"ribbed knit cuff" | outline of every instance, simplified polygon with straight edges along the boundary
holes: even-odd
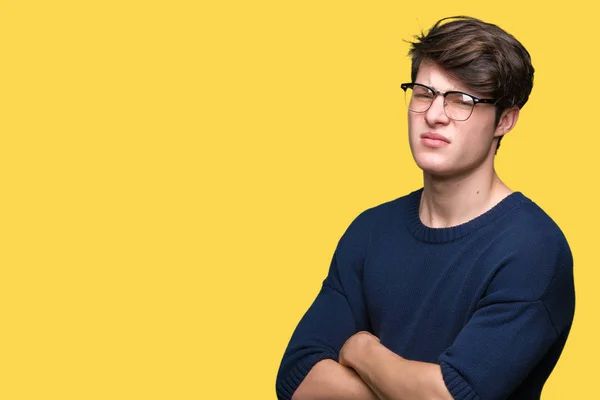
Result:
[[[277,396],[279,400],[290,400],[293,394],[315,364],[324,359],[332,359],[337,361],[337,356],[334,354],[320,353],[318,354],[314,354],[299,361],[293,369],[283,379],[279,381],[276,390]]]
[[[447,388],[455,400],[480,400],[480,398],[468,382],[466,382],[462,375],[448,364],[442,361],[440,364],[444,381]]]

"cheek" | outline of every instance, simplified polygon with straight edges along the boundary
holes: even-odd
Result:
[[[458,132],[454,140],[460,141],[459,146],[462,149],[461,156],[465,161],[472,161],[487,157],[493,142],[493,132],[486,131],[474,130],[475,131],[462,132]]]
[[[412,130],[414,125],[414,122],[412,117],[410,113],[409,112],[407,119],[408,125],[408,127],[409,135]]]
[[[415,120],[415,116],[411,113],[409,113],[408,118],[408,133],[410,144],[413,145],[413,142],[416,135],[418,135],[417,128],[419,124],[418,121]]]
[[[408,124],[408,133],[409,145],[411,148],[412,150],[413,146],[413,126],[414,126],[411,120],[410,116],[409,115]]]

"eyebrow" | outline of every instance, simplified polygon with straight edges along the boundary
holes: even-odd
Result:
[[[452,89],[444,91],[441,91],[435,87],[431,85],[423,83],[417,82],[413,82],[419,84],[443,93],[452,92],[458,92],[472,96],[480,98],[481,96],[472,93],[472,92],[464,90],[458,89]]]

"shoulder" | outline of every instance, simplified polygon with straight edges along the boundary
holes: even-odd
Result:
[[[340,239],[335,251],[328,276],[324,283],[331,287],[349,287],[358,281],[357,277],[362,276],[361,272],[365,262],[374,231],[383,221],[388,221],[391,216],[396,214],[404,207],[403,205],[411,195],[404,196],[366,209],[358,214],[352,221]]]
[[[338,250],[342,253],[355,253],[358,251],[364,257],[373,237],[378,237],[380,232],[384,226],[394,225],[398,221],[402,220],[411,203],[418,199],[417,195],[419,191],[415,191],[406,195],[377,205],[364,210],[357,215],[351,222],[340,239],[338,246]]]
[[[366,209],[358,214],[352,221],[346,233],[346,236],[360,234],[366,232],[371,232],[383,223],[388,223],[392,221],[402,219],[405,215],[406,211],[416,202],[418,202],[420,194],[420,189],[408,194]]]
[[[516,194],[522,197],[520,204],[502,217],[495,226],[494,243],[490,248],[490,259],[496,267],[487,290],[486,302],[527,301],[541,301],[549,312],[551,319],[555,320],[557,326],[567,326],[574,310],[573,258],[567,239],[557,224],[543,209],[522,194]]]
[[[545,256],[558,255],[557,253],[570,254],[570,248],[567,240],[561,229],[551,217],[539,206],[533,201],[520,192],[517,192],[511,195],[516,197],[518,201],[514,203],[516,205],[501,218],[495,228],[498,241],[502,243],[506,242],[512,249],[520,251],[523,255],[538,256],[547,255]]]

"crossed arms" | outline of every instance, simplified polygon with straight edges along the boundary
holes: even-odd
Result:
[[[497,400],[506,398],[521,385],[524,380],[531,378],[526,390],[540,393],[542,384],[558,359],[570,325],[569,319],[565,317],[561,327],[550,320],[548,307],[541,300],[523,301],[504,301],[497,293],[479,302],[480,306],[449,347],[438,358],[439,364],[408,360],[382,345],[376,337],[367,332],[366,318],[352,317],[361,311],[359,306],[352,312],[345,296],[326,284],[313,304],[301,321],[293,335],[281,365],[277,381],[277,392],[279,400],[345,400],[356,399],[379,400]]]
[[[421,333],[433,335],[421,339],[421,347],[413,353],[428,363],[406,359],[403,352],[387,348],[373,335],[372,316],[365,300],[364,267],[367,253],[365,243],[369,243],[372,220],[363,215],[355,220],[338,245],[327,276],[317,297],[296,328],[284,355],[277,378],[276,390],[279,400],[359,399],[376,400],[498,400],[506,398],[515,392],[536,399],[545,380],[557,361],[569,331],[574,311],[572,258],[562,239],[539,235],[526,237],[527,241],[507,242],[511,247],[499,249],[504,261],[491,271],[483,283],[482,296],[474,299],[474,308],[468,312],[468,320],[456,319],[453,306],[443,303],[452,300],[452,295],[429,305],[443,308],[435,313],[445,318],[437,330],[425,329]],[[390,282],[384,279],[376,282],[382,289],[369,293],[378,297],[380,307],[388,307],[395,295]],[[395,334],[393,330],[387,330],[386,343]],[[371,299],[371,311],[378,309]],[[371,272],[377,266],[370,264]],[[540,242],[550,243],[541,247]]]
[[[407,360],[395,354],[383,346],[376,337],[367,332],[361,331],[349,338],[345,343],[340,353],[339,363],[330,359],[319,361],[311,370],[293,395],[292,400],[397,400],[453,400],[444,383],[440,367],[438,365]]]

